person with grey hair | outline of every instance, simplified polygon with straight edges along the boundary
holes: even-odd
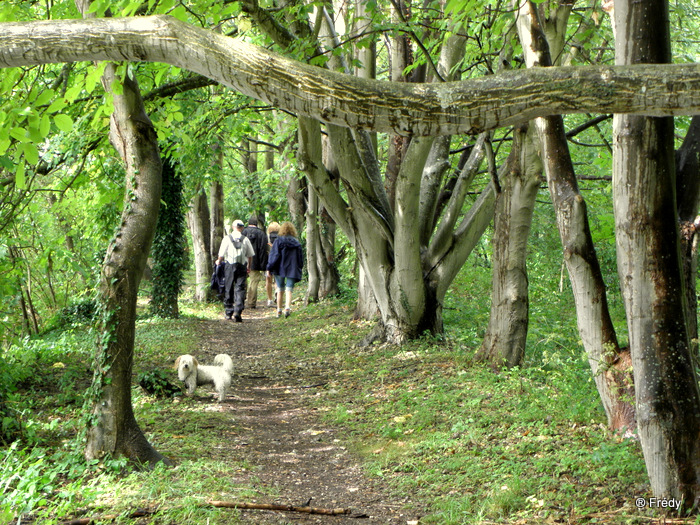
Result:
[[[242,235],[244,224],[241,220],[233,220],[231,227],[231,233],[223,238],[218,254],[218,258],[215,264],[219,265],[226,260],[225,273],[224,306],[226,319],[230,320],[234,318],[236,322],[242,322],[242,313],[245,307],[245,302],[247,287],[247,278],[255,251],[248,238]]]

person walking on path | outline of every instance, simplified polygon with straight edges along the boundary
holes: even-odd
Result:
[[[231,233],[223,238],[218,254],[218,258],[215,264],[219,265],[224,259],[227,263],[225,270],[225,285],[224,300],[225,316],[229,321],[233,317],[236,322],[242,322],[241,315],[245,307],[247,277],[255,252],[248,238],[242,235],[244,224],[239,220],[234,220],[232,224]]]
[[[249,266],[249,279],[245,305],[248,308],[255,309],[257,305],[258,287],[262,274],[266,269],[268,256],[267,239],[265,232],[258,228],[258,218],[253,214],[248,221],[248,226],[242,231],[242,235],[248,238],[254,250],[255,254],[252,258],[252,262]]]
[[[292,222],[283,222],[279,230],[279,234],[272,246],[268,260],[267,271],[275,276],[277,295],[277,318],[282,316],[282,294],[284,290],[286,300],[284,314],[285,318],[290,315],[293,286],[301,280],[302,274],[303,260],[301,244],[297,239],[297,232]]]
[[[277,239],[280,226],[279,223],[273,221],[268,225],[267,232],[267,242],[266,253],[269,255],[272,246],[275,240]],[[273,299],[273,291],[274,277],[268,272],[266,272],[266,282],[267,304],[268,307],[272,307],[276,305],[276,299]]]

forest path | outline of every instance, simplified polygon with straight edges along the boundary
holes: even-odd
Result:
[[[389,499],[389,490],[365,476],[360,462],[346,447],[341,436],[329,425],[324,422],[309,400],[326,384],[328,371],[324,370],[323,364],[298,366],[287,352],[276,347],[268,323],[285,323],[294,330],[294,314],[288,319],[277,319],[273,307],[244,310],[242,324],[224,320],[201,320],[202,347],[199,352],[208,364],[217,353],[228,353],[234,361],[233,383],[221,408],[232,413],[235,424],[233,438],[222,444],[221,452],[238,461],[245,460],[251,465],[250,469],[233,473],[232,482],[263,488],[276,494],[275,501],[263,501],[268,503],[329,509],[346,508],[352,510],[350,515],[333,516],[253,510],[242,511],[245,523],[264,524],[354,524],[361,523],[391,525],[415,522],[416,518],[406,514],[404,506],[409,498]],[[205,386],[197,395],[208,394]]]

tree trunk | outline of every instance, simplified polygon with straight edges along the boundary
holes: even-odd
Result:
[[[288,207],[290,214],[289,220],[294,224],[298,231],[302,231],[305,221],[307,195],[306,180],[302,177],[298,177],[295,172],[290,178],[286,194]]]
[[[205,302],[215,297],[210,288],[210,281],[213,270],[213,263],[210,244],[210,226],[209,209],[207,203],[207,196],[204,190],[200,189],[195,195],[187,215],[188,225],[191,233],[193,244],[193,252],[195,267],[195,288],[194,301]]]
[[[158,218],[152,252],[152,294],[150,308],[151,313],[169,318],[179,318],[178,300],[184,280],[183,275],[187,260],[185,253],[186,244],[182,194],[182,181],[173,164],[172,160],[167,156],[162,159],[162,202]]]
[[[512,149],[503,170],[497,177],[500,185],[494,222],[493,247],[493,267],[491,308],[489,322],[483,342],[476,356],[479,360],[488,361],[493,367],[512,367],[521,365],[524,358],[529,322],[529,288],[527,268],[527,243],[530,232],[535,203],[542,177],[542,168],[534,137],[537,131],[529,126],[515,127]],[[505,51],[509,56],[513,51]],[[517,23],[522,24],[519,17]]]
[[[224,211],[224,195],[223,184],[219,181],[212,181],[210,188],[210,197],[209,218],[210,224],[209,231],[210,239],[208,243],[212,261],[217,259],[218,255],[218,250],[223,238],[226,233],[226,221]]]
[[[321,251],[318,219],[319,201],[316,192],[311,185],[308,188],[308,200],[306,216],[306,254],[308,277],[308,285],[305,300],[305,304],[318,302],[321,280],[319,269],[316,264],[317,253]]]
[[[94,401],[92,417],[88,426],[88,435],[85,454],[88,459],[101,458],[107,455],[124,456],[135,463],[153,466],[159,461],[169,462],[150,445],[137,424],[132,408],[131,391],[137,292],[154,234],[161,196],[161,162],[156,133],[145,111],[136,81],[127,74],[123,82],[123,94],[114,94],[114,110],[111,120],[110,139],[126,165],[126,192],[121,224],[118,232],[108,249],[103,266],[100,294],[104,312],[100,346],[97,354],[93,387],[97,397]],[[107,91],[118,81],[115,64],[107,64],[102,81]]]
[[[529,316],[528,281],[526,261],[528,240],[536,198],[541,181],[541,164],[533,142],[536,131],[518,128],[515,132],[512,148],[501,178],[501,192],[497,195],[493,240],[493,269],[491,311],[486,335],[477,354],[477,359],[485,361],[496,367],[506,366],[510,368],[522,364],[526,344]]]
[[[317,302],[319,298],[320,282],[320,273],[316,263],[316,253],[321,249],[320,242],[318,219],[317,215],[320,207],[317,192],[310,184],[308,190],[308,199],[306,209],[306,256],[308,276],[308,282],[305,303]],[[298,128],[298,136],[299,144],[297,157],[299,169],[306,173],[317,170],[325,170],[322,160],[322,152],[321,131],[318,122],[307,119],[299,119]],[[321,173],[315,175],[311,173],[310,177],[324,177]]]
[[[329,294],[337,294],[339,277],[334,261],[335,255],[335,226],[330,220],[330,228],[324,228],[326,224],[323,217],[323,207],[319,199],[317,191],[312,184],[308,184],[307,191],[308,198],[306,206],[306,254],[308,277],[308,284],[306,298],[306,303],[315,302]],[[310,174],[311,179],[321,179],[326,176],[327,169],[323,160],[323,147],[320,127],[318,122],[301,118],[299,122],[299,150],[297,156],[300,170]]]
[[[585,202],[579,190],[568,146],[562,117],[554,116],[534,120],[541,144],[542,157],[564,252],[564,259],[572,286],[576,308],[578,329],[607,418],[609,427],[615,430],[630,430],[635,428],[634,409],[629,400],[633,395],[634,390],[629,370],[630,361],[629,352],[620,349],[608,307],[606,289],[590,230]],[[540,11],[529,1],[519,4],[519,29],[522,41],[529,43],[524,49],[528,66],[550,67],[552,63],[549,41],[545,34],[554,40],[554,50],[561,50],[566,25],[561,19],[567,19],[573,5],[563,5],[550,12],[550,18],[544,22],[540,4]]]
[[[680,499],[686,509],[698,506],[700,489],[700,393],[691,355],[686,322],[686,307],[684,299],[684,281],[680,263],[673,144],[674,132],[672,119],[615,115],[614,123],[613,189],[619,274],[627,316],[631,355],[634,373],[638,430],[653,493],[655,497]],[[616,0],[614,7],[616,38],[616,63],[622,64],[671,61],[667,2],[663,0]]]

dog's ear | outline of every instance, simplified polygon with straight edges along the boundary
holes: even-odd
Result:
[[[192,357],[192,361],[194,366],[199,366],[198,359],[197,361],[196,357]]]
[[[178,356],[175,361],[174,365],[174,369],[178,369],[181,356]]]

